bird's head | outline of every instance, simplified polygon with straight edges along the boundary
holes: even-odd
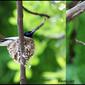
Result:
[[[41,27],[43,26],[46,20],[46,17],[43,22],[42,21],[40,25],[39,25],[31,31],[26,32],[25,31],[24,36],[29,37],[31,37],[32,39],[33,34]]]
[[[28,37],[32,37],[33,36],[33,32],[31,31],[27,31],[29,32],[25,32],[24,35],[24,36]]]

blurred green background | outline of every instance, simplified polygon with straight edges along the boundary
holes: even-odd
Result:
[[[78,44],[74,42],[74,39],[77,39],[81,41],[85,42],[85,37],[84,39],[85,33],[85,12],[84,12],[78,16],[73,20],[71,22],[67,22],[66,27],[66,36],[67,34],[66,38],[67,44],[66,43],[67,47],[67,52],[66,50],[67,56],[66,55],[67,60],[67,64],[66,66],[67,70],[66,75],[67,80],[70,80],[68,81],[72,80],[74,84],[85,84],[85,70],[84,72],[85,66],[85,52],[84,54],[85,50],[85,46]],[[71,7],[71,5],[68,5],[72,2],[70,0],[69,2],[68,0],[67,5]],[[73,60],[71,61],[70,61],[71,59]],[[73,57],[73,59],[71,58]]]
[[[40,13],[45,13],[51,16],[51,18],[47,20],[45,24],[41,29],[36,32],[34,36],[35,48],[35,52],[31,59],[28,62],[26,70],[26,75],[28,83],[29,84],[33,83],[36,84],[58,84],[65,83],[64,80],[66,80],[66,40],[65,36],[66,20],[66,5],[65,1],[23,1],[23,6],[31,10],[32,11]],[[0,1],[0,38],[5,37],[16,36],[18,35],[17,20],[17,15],[16,2],[14,1]],[[20,79],[20,69],[19,64],[15,63],[8,53],[6,47],[0,47],[0,83],[3,84],[14,84],[12,83],[16,84],[19,83]],[[33,29],[34,28],[42,22],[43,18],[38,16],[32,15],[24,11],[23,10],[24,15],[23,19],[24,31],[28,31]],[[80,38],[85,34],[83,33],[82,33],[81,37],[77,36]],[[80,17],[81,21],[82,21],[83,16]],[[64,36],[61,38],[59,37]],[[80,49],[84,49],[84,46],[83,48]],[[83,27],[82,30],[84,30]],[[81,32],[80,30],[79,33]]]

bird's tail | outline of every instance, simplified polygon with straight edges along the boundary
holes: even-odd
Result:
[[[0,46],[8,46],[8,44],[12,42],[14,40],[18,38],[16,37],[10,37],[8,38],[0,39]]]

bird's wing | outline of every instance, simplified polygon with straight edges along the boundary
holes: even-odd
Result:
[[[8,44],[17,39],[19,38],[17,37],[10,37],[6,38],[0,39],[0,46],[8,46]]]

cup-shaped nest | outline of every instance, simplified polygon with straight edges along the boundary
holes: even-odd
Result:
[[[20,40],[18,39],[11,42],[7,47],[9,53],[13,59],[14,60],[20,63],[22,62],[23,63],[21,59],[22,59],[21,56],[27,61],[28,59],[29,61],[29,59],[34,53],[34,43],[33,39],[28,37],[27,39],[25,36],[24,41],[24,52],[22,54],[20,47]]]

